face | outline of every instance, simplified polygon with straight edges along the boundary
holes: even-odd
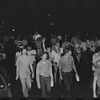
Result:
[[[58,43],[56,43],[56,46],[59,47],[61,45]]]
[[[22,49],[22,54],[26,54],[27,52],[25,48],[23,51]]]
[[[42,57],[43,60],[46,60],[47,56],[45,53]]]
[[[68,54],[71,55],[72,53],[72,51],[69,51]]]
[[[28,46],[28,50],[31,50],[31,47]]]
[[[50,48],[48,46],[47,51],[48,52],[50,52]]]

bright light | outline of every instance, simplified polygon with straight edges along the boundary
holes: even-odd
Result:
[[[54,23],[50,23],[51,27],[53,24]]]
[[[51,14],[48,14],[48,16],[51,16]]]
[[[16,29],[12,29],[13,33],[15,30]]]

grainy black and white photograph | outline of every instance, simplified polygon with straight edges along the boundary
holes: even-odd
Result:
[[[82,98],[100,98],[100,12],[100,1],[94,0],[0,0],[0,97],[9,97],[20,98],[24,97],[39,98],[77,98],[75,99]]]

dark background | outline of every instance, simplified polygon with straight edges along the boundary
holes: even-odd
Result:
[[[35,29],[37,29],[41,32],[54,32],[58,33],[64,32],[73,33],[77,31],[80,31],[84,33],[88,32],[91,33],[96,33],[96,34],[100,32],[100,1],[98,0],[59,0],[0,0],[0,22],[5,21],[5,22],[15,26],[17,32],[24,32],[29,33],[34,32]],[[48,16],[48,14],[51,14],[51,16]],[[53,23],[53,25],[50,25],[50,23]]]

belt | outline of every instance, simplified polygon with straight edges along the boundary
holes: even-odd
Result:
[[[73,73],[71,72],[73,71],[69,72],[62,72],[65,74]]]
[[[38,48],[36,49],[40,49],[42,48]]]

